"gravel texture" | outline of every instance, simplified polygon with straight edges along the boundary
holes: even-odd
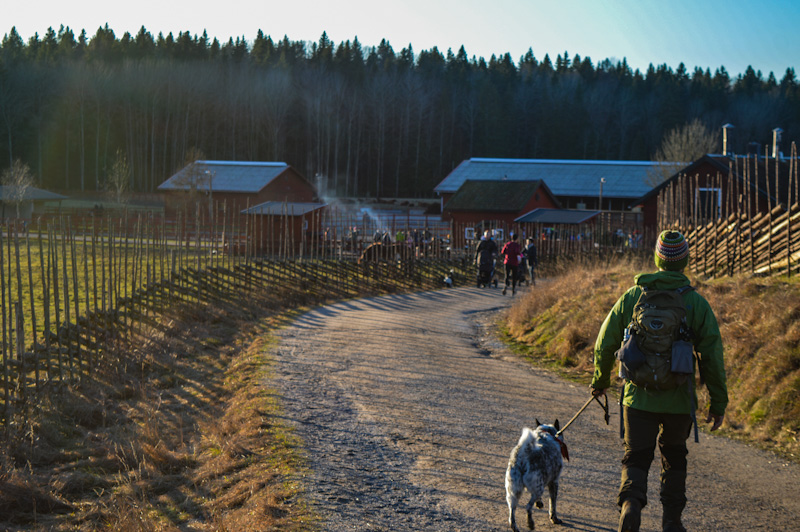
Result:
[[[311,473],[302,481],[326,531],[484,531],[509,530],[503,478],[509,454],[519,438],[523,426],[533,426],[535,417],[543,422],[568,421],[589,397],[588,390],[524,363],[494,338],[490,326],[513,301],[496,289],[463,288],[349,301],[311,310],[279,333],[281,341],[276,349],[276,386],[282,395],[285,415],[305,443]],[[690,503],[683,517],[688,530],[796,530],[800,519],[800,468],[777,457],[729,440],[702,434],[700,445],[690,441],[688,494]],[[615,500],[622,447],[618,435],[618,406],[611,404],[611,426],[604,424],[602,409],[593,404],[564,432],[571,459],[562,472],[559,505],[560,527],[550,523],[545,509],[533,512],[539,530],[616,531],[618,516]],[[658,456],[649,475],[651,504],[644,509],[642,531],[660,530],[660,507],[657,496]],[[514,297],[535,297],[535,288],[525,288]],[[517,521],[524,527],[524,506],[517,510]]]

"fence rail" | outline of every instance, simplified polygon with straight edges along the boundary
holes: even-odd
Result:
[[[94,376],[101,365],[124,363],[130,349],[145,341],[152,326],[172,310],[187,304],[246,300],[253,293],[270,293],[277,301],[313,304],[329,300],[392,292],[439,288],[451,270],[458,285],[475,283],[474,250],[477,240],[458,242],[454,235],[464,235],[468,226],[430,221],[413,236],[398,241],[398,232],[408,229],[396,222],[389,242],[376,243],[366,232],[379,227],[357,222],[336,211],[314,221],[320,227],[349,227],[351,232],[329,238],[313,231],[296,235],[284,229],[273,240],[270,227],[237,215],[214,220],[204,218],[205,209],[197,209],[194,217],[183,213],[174,221],[152,213],[134,213],[115,218],[107,216],[49,216],[31,222],[0,225],[0,337],[2,348],[0,420],[6,427],[25,418],[31,406],[64,387]],[[636,249],[637,242],[613,230],[608,226],[551,226],[534,225],[507,227],[488,221],[484,225],[535,237],[545,274],[568,262]]]
[[[714,205],[704,204],[691,196],[690,191],[698,189],[698,177],[682,176],[661,191],[658,198],[659,224],[662,229],[675,228],[685,233],[691,244],[689,268],[695,273],[710,277],[731,276],[738,274],[759,275],[795,275],[800,265],[800,212],[797,145],[793,144],[788,166],[775,163],[771,174],[759,175],[758,168],[769,170],[772,164],[759,165],[757,158],[743,158],[741,168],[731,168],[727,175],[719,174],[710,178],[716,190],[724,191],[724,197]],[[779,175],[782,166],[786,175]]]
[[[359,263],[355,250],[344,251],[340,243],[324,248],[289,247],[282,243],[272,254],[248,244],[257,236],[251,229],[230,218],[217,229],[203,229],[200,221],[170,223],[159,217],[142,215],[136,217],[72,219],[68,217],[41,219],[29,224],[11,223],[0,227],[0,338],[2,345],[0,418],[6,427],[25,416],[26,410],[42,396],[71,383],[91,378],[98,364],[118,363],[128,349],[145,339],[150,325],[171,309],[189,303],[247,299],[250,294],[267,291],[286,298],[299,298],[304,304],[369,294],[437,288],[451,269],[465,276],[463,257],[451,256],[444,246],[422,246],[412,260],[396,261],[394,256],[378,257]],[[240,240],[244,246],[231,245]]]

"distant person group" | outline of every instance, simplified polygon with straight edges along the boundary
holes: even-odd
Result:
[[[527,238],[525,247],[520,246],[518,233],[510,233],[510,240],[503,245],[502,249],[498,247],[492,230],[485,230],[476,247],[475,254],[475,262],[477,270],[477,287],[484,287],[492,285],[498,286],[496,266],[501,256],[503,261],[504,284],[502,294],[506,295],[510,287],[512,297],[516,292],[517,286],[526,282],[531,285],[535,285],[535,270],[538,265],[538,257],[536,245],[531,237]]]

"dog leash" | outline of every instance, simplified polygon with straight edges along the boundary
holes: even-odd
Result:
[[[608,398],[604,393],[603,396],[605,403],[601,402],[598,396],[592,395],[585,403],[575,415],[557,432],[557,436],[560,436],[579,416],[589,405],[593,400],[596,400],[604,410],[604,416],[606,424],[608,425],[610,420],[609,410],[608,403]]]

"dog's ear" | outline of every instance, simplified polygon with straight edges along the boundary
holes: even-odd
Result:
[[[556,419],[554,425],[555,428],[558,432],[560,429],[560,425],[558,419]]]
[[[541,424],[538,419],[535,419],[535,427],[537,427],[541,425]]]

